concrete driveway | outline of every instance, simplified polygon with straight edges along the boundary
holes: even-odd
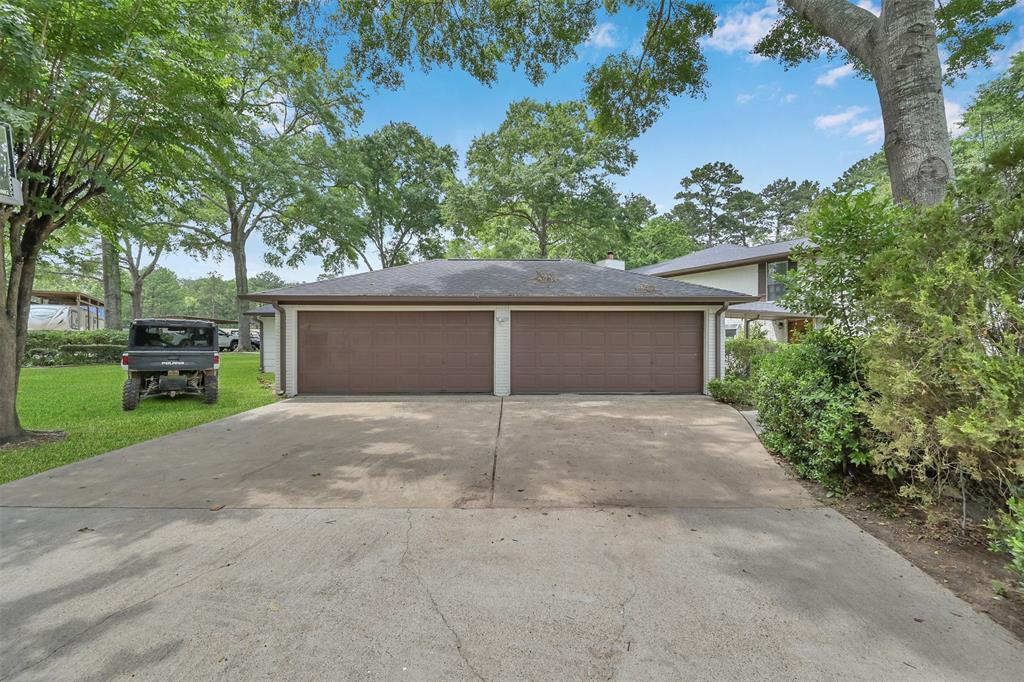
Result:
[[[1024,665],[1021,643],[831,509],[820,507],[767,456],[738,412],[701,397],[515,397],[291,400],[0,487],[0,679],[527,679],[895,678],[1017,680]]]

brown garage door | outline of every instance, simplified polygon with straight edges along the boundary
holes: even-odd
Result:
[[[488,392],[493,391],[493,313],[489,311],[445,312],[318,312],[304,311],[298,313],[298,390],[300,394]]]
[[[512,315],[512,351],[511,388],[514,393],[591,392],[655,392],[700,393],[703,387],[703,312],[638,312],[514,311]]]

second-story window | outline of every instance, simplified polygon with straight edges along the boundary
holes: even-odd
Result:
[[[789,268],[789,264],[786,260],[767,263],[766,300],[771,301],[781,299],[785,292],[785,284],[778,280],[778,276],[787,273]]]

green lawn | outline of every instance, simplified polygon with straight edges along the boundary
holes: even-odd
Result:
[[[57,368],[27,368],[22,370],[17,406],[21,421],[25,428],[36,430],[62,430],[68,432],[65,441],[0,451],[0,483],[9,481],[234,414],[273,402],[275,398],[272,389],[273,375],[258,373],[258,353],[221,354],[220,393],[218,404],[205,406],[199,397],[157,397],[144,400],[136,411],[124,412],[121,408],[121,387],[126,375],[120,367],[107,365]]]

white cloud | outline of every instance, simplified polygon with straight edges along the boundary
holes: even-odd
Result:
[[[836,133],[844,133],[848,136],[863,138],[866,143],[876,144],[884,138],[884,125],[881,117],[866,118],[862,115],[869,110],[862,106],[850,106],[844,110],[833,114],[820,115],[815,119],[814,124],[816,128]]]
[[[954,137],[958,137],[966,132],[966,128],[962,124],[962,117],[964,113],[964,109],[960,104],[948,100],[944,100],[945,116],[949,133]]]
[[[855,71],[855,67],[851,64],[847,64],[832,69],[821,75],[816,80],[816,84],[834,88],[841,79],[851,76]]]
[[[740,51],[748,51],[762,38],[768,33],[771,27],[778,18],[778,8],[775,0],[769,0],[759,9],[752,9],[750,5],[743,5],[718,18],[715,31],[711,37],[707,39],[706,45],[714,49],[728,53]]]
[[[612,22],[602,22],[593,29],[585,44],[588,46],[603,49],[612,49],[618,46],[618,41],[616,37],[617,27]]]
[[[871,12],[877,16],[880,15],[881,11],[880,7],[872,0],[858,0],[857,4],[858,6]]]
[[[814,122],[816,128],[821,129],[832,129],[849,124],[862,113],[867,110],[863,107],[859,106],[851,106],[845,110],[836,114],[822,115],[817,117]]]
[[[860,136],[864,137],[866,142],[873,143],[880,142],[884,136],[884,125],[881,117],[860,121],[852,126],[849,130],[847,134],[851,136]]]
[[[737,96],[736,101],[741,104],[745,104],[756,98],[757,94],[748,93],[744,93]]]
[[[788,93],[781,98],[784,103],[791,103],[797,99],[797,95],[794,93]]]

